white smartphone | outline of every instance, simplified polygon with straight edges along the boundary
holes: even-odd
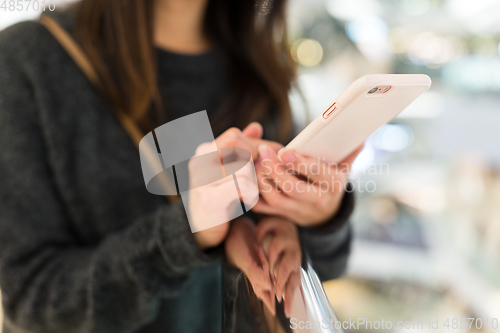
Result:
[[[368,136],[380,127],[393,119],[418,97],[428,90],[431,85],[431,80],[427,75],[417,74],[378,74],[361,77],[353,83],[320,115],[315,119],[285,147],[292,149],[303,155],[324,159],[331,163],[339,163],[364,142]]]

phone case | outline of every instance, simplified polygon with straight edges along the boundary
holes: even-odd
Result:
[[[376,74],[362,77],[353,83],[320,115],[315,119],[287,145],[287,148],[292,149],[303,155],[320,158],[331,163],[339,163],[365,141],[367,137],[380,127],[389,122],[401,112],[418,97],[428,90],[431,84],[431,80],[427,75],[417,74]],[[367,93],[375,87],[390,87],[387,92]]]

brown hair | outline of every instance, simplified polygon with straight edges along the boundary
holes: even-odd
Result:
[[[204,21],[205,32],[212,42],[223,50],[229,59],[231,90],[227,100],[218,112],[216,129],[222,130],[230,126],[243,127],[252,121],[263,121],[270,113],[276,124],[279,139],[283,141],[291,134],[292,122],[288,94],[295,76],[295,67],[288,52],[285,18],[285,0],[263,0],[251,1],[229,0],[209,0]],[[77,9],[76,26],[76,36],[95,68],[102,83],[102,91],[113,107],[125,111],[141,126],[144,131],[148,131],[165,121],[157,85],[156,50],[153,43],[153,0],[82,0]]]

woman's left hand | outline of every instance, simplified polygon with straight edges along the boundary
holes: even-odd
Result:
[[[257,176],[261,198],[252,210],[262,214],[280,216],[292,221],[298,225],[306,227],[317,226],[327,221],[336,214],[341,204],[352,163],[362,149],[362,145],[341,162],[335,165],[326,163],[315,158],[303,156],[294,151],[284,148],[277,153],[265,144],[259,146],[259,158],[256,164]]]

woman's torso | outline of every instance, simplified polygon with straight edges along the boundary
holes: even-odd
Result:
[[[14,27],[20,43],[25,41],[15,56],[30,80],[22,83],[26,89],[31,89],[36,101],[44,141],[46,161],[51,171],[51,178],[67,218],[67,227],[81,246],[96,246],[101,240],[125,229],[135,220],[152,212],[162,205],[168,204],[164,197],[152,195],[145,188],[137,149],[117,120],[105,99],[97,93],[95,89],[52,36],[39,23],[27,22]],[[159,87],[169,119],[173,119],[205,109],[211,116],[227,94],[227,77],[223,54],[215,50],[201,55],[187,56],[158,50],[158,75]],[[178,297],[162,300],[157,319],[139,332],[177,331],[188,332],[220,332],[221,290],[220,264],[196,269],[179,292]],[[63,15],[56,15],[57,20],[70,31],[69,19]]]

